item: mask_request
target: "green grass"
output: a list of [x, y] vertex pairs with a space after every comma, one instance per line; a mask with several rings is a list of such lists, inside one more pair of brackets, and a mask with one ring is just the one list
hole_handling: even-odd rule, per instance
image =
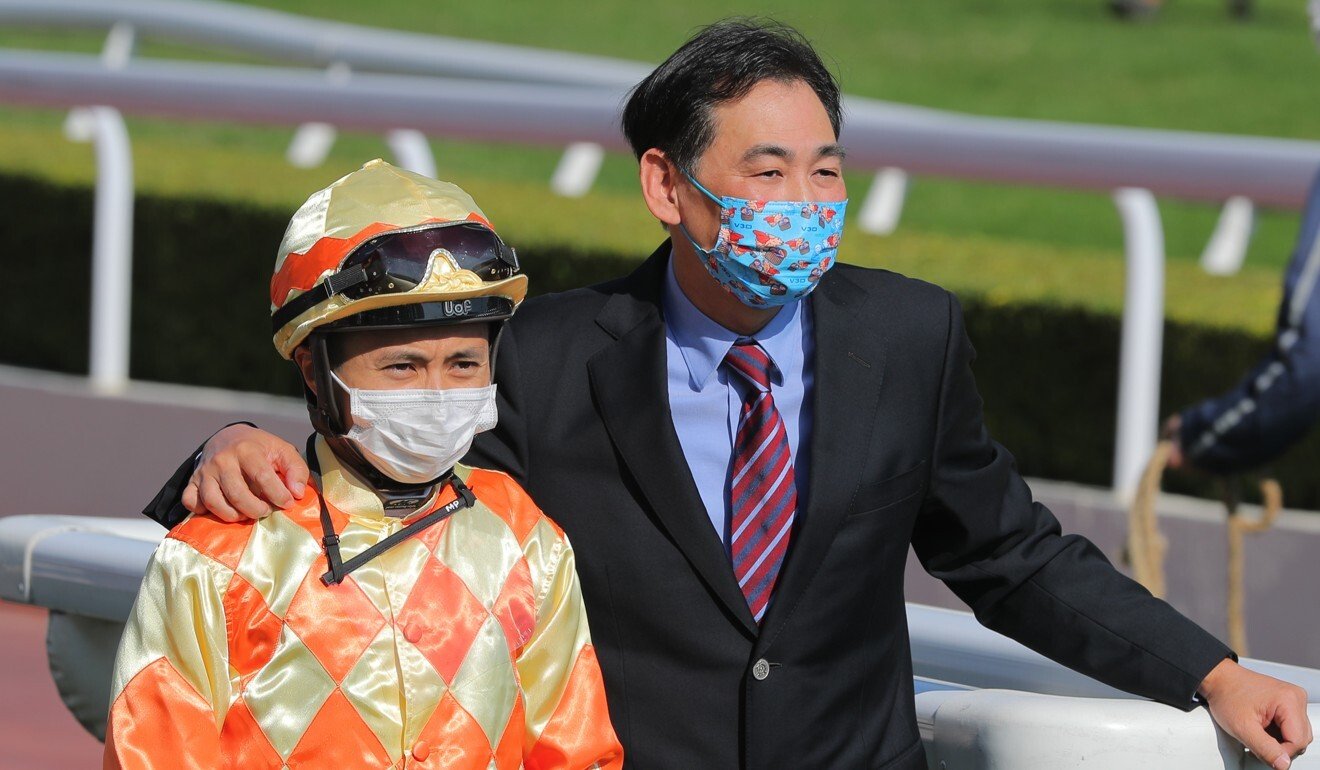
[[[554, 3], [538, 0], [492, 3], [419, 4], [413, 0], [286, 0], [256, 4], [357, 23], [587, 52], [657, 62], [697, 27], [726, 15], [756, 12], [799, 26], [826, 54], [849, 93], [982, 114], [1306, 138], [1320, 138], [1320, 57], [1310, 39], [1303, 4], [1289, 0], [1261, 1], [1256, 19], [1246, 25], [1229, 20], [1220, 0], [1176, 0], [1153, 24], [1127, 25], [1108, 18], [1099, 0], [845, 0], [812, 3], [673, 0], [666, 3]], [[1115, 311], [1122, 305], [1121, 231], [1107, 195], [916, 178], [897, 235], [882, 239], [851, 231], [845, 243], [846, 260], [889, 267], [999, 302], [1033, 300]], [[660, 236], [638, 201], [632, 159], [611, 155], [592, 194], [578, 201], [555, 198], [545, 185], [559, 155], [557, 150], [434, 141], [439, 174], [469, 188], [515, 244], [568, 244], [646, 254]], [[344, 135], [322, 169], [296, 170], [282, 160], [291, 129], [130, 120], [139, 190], [247, 201], [290, 211], [310, 192], [369, 158], [389, 154], [378, 136]], [[1169, 251], [1168, 304], [1171, 318], [1264, 332], [1272, 322], [1279, 268], [1287, 259], [1297, 222], [1293, 213], [1262, 213], [1243, 274], [1225, 280], [1200, 274], [1194, 263], [1218, 216], [1214, 207], [1161, 200]], [[62, 139], [57, 113], [0, 108], [0, 169], [85, 185], [94, 178], [91, 149]], [[99, 49], [100, 36], [84, 32], [0, 30], [0, 45], [89, 52]], [[147, 40], [140, 55], [243, 61], [242, 57]], [[869, 175], [850, 174], [853, 198], [865, 193]]]

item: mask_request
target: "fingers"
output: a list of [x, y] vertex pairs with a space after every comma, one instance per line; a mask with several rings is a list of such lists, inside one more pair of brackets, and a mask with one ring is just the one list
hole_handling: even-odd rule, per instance
[[[276, 467], [283, 474], [284, 484], [289, 492], [296, 498], [302, 498], [309, 476], [309, 469], [303, 458], [292, 445], [284, 443], [277, 451], [275, 458]], [[280, 507], [286, 507], [282, 503]]]
[[199, 505], [206, 511], [224, 521], [231, 523], [241, 521], [244, 517], [240, 514], [229, 504], [218, 483], [214, 477], [206, 476], [201, 481], [199, 487]]
[[1264, 728], [1257, 724], [1248, 723], [1240, 727], [1236, 736], [1252, 754], [1274, 770], [1286, 770], [1290, 764], [1290, 755], [1281, 744], [1267, 733]]
[[[196, 489], [192, 496], [195, 512], [208, 511], [223, 519], [231, 521], [262, 518], [270, 514], [273, 507], [288, 508], [303, 494], [307, 476], [305, 465], [294, 448], [280, 438], [246, 425], [232, 425], [220, 431], [207, 442], [193, 480]], [[286, 476], [281, 479], [281, 472], [287, 468]]]
[[229, 505], [244, 518], [253, 519], [263, 518], [271, 512], [271, 505], [253, 493], [242, 467], [230, 465], [222, 469], [218, 477], [219, 487]]
[[1171, 469], [1180, 469], [1184, 464], [1184, 457], [1180, 446], [1175, 440], [1171, 446], [1170, 454], [1167, 463], [1167, 467]]
[[287, 508], [293, 503], [294, 499], [285, 483], [270, 465], [262, 463], [255, 472], [244, 471], [244, 477], [251, 491], [259, 497], [280, 508]]
[[1180, 442], [1181, 416], [1175, 413], [1165, 421], [1160, 434], [1161, 439], [1171, 442], [1171, 451], [1166, 466], [1171, 469], [1180, 469], [1184, 464], [1184, 458]]
[[195, 472], [193, 476], [181, 495], [181, 502], [185, 509], [192, 513], [197, 514], [203, 512], [199, 504], [198, 495], [198, 482], [197, 475]]
[[1160, 438], [1167, 440], [1176, 440], [1180, 433], [1181, 427], [1181, 414], [1175, 413], [1167, 418], [1162, 427]]
[[1209, 703], [1211, 714], [1222, 728], [1240, 741], [1260, 760], [1275, 770], [1284, 770], [1291, 766], [1291, 758], [1304, 751], [1313, 738], [1312, 729], [1307, 715], [1306, 692], [1297, 686], [1248, 670], [1226, 659], [1214, 668], [1202, 683], [1200, 690]]
[[1307, 716], [1305, 692], [1295, 686], [1285, 685], [1275, 695], [1275, 702], [1272, 711], [1266, 711], [1265, 724], [1249, 723], [1243, 726], [1238, 737], [1255, 756], [1274, 770], [1285, 770], [1290, 767], [1292, 758], [1303, 754], [1313, 739], [1312, 727]]
[[[238, 467], [222, 462], [212, 461], [195, 472], [182, 497], [183, 505], [190, 511], [198, 514], [209, 513], [226, 522], [238, 522], [243, 520], [265, 518], [271, 511], [271, 507], [249, 490], [249, 481]], [[266, 473], [279, 491], [287, 496], [287, 492], [276, 474], [267, 468]]]
[[1280, 704], [1273, 721], [1282, 739], [1281, 745], [1291, 758], [1302, 754], [1313, 741], [1313, 729], [1306, 712], [1306, 693], [1298, 688], [1289, 694], [1293, 697]]

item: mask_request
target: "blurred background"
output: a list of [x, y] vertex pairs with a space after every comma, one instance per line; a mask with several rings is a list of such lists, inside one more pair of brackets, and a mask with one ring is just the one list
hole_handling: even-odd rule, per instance
[[[730, 15], [769, 16], [799, 28], [827, 58], [848, 95], [971, 115], [1320, 141], [1320, 63], [1304, 5], [1296, 0], [1259, 0], [1245, 19], [1220, 0], [1168, 0], [1154, 13], [1127, 20], [1100, 0], [922, 0], [567, 2], [420, 3], [415, 0], [271, 0], [246, 5], [365, 26], [609, 57], [644, 71], [663, 59], [700, 26]], [[989, 427], [1031, 477], [1051, 480], [1059, 502], [1117, 560], [1123, 554], [1122, 521], [1094, 512], [1106, 506], [1068, 484], [1107, 489], [1115, 482], [1116, 404], [1127, 269], [1124, 225], [1111, 191], [1093, 183], [1052, 186], [973, 181], [911, 171], [878, 179], [873, 164], [849, 173], [851, 197], [890, 196], [867, 226], [850, 219], [841, 258], [930, 280], [956, 291], [965, 305]], [[10, 425], [3, 516], [27, 513], [134, 515], [183, 456], [228, 414], [268, 414], [266, 425], [298, 430], [298, 406], [209, 391], [196, 399], [218, 405], [214, 414], [116, 412], [104, 388], [65, 403], [50, 394], [80, 395], [78, 382], [31, 372], [88, 374], [96, 148], [69, 138], [67, 105], [38, 107], [0, 82], [0, 236], [6, 251], [0, 289], [0, 417]], [[375, 157], [399, 157], [384, 131], [313, 129], [295, 126], [151, 117], [125, 109], [134, 194], [128, 375], [132, 380], [297, 397], [297, 380], [269, 344], [267, 281], [284, 224], [308, 194]], [[527, 264], [535, 294], [618, 276], [647, 256], [663, 237], [639, 199], [632, 156], [579, 148], [574, 175], [563, 143], [484, 142], [432, 133], [424, 138], [437, 175], [470, 191]], [[1230, 212], [1218, 201], [1158, 196], [1164, 263], [1163, 346], [1156, 346], [1159, 416], [1227, 388], [1268, 348], [1280, 297], [1280, 278], [1298, 233], [1297, 206], [1255, 201], [1236, 212], [1240, 265], [1207, 271], [1203, 252]], [[0, 706], [0, 767], [84, 767], [95, 763], [100, 748], [59, 706], [45, 669], [40, 612], [4, 604], [0, 634], [5, 646], [1, 678], [24, 696]], [[123, 31], [107, 40], [107, 29], [15, 22], [0, 1], [0, 54], [17, 50], [97, 55], [114, 67], [154, 61], [297, 67], [256, 53]], [[1320, 509], [1320, 437], [1312, 435], [1267, 469], [1282, 482], [1289, 509]], [[1170, 577], [1175, 604], [1223, 628], [1222, 592], [1202, 598], [1196, 587], [1224, 581], [1203, 566]], [[1268, 594], [1291, 570], [1285, 556], [1262, 550], [1251, 561], [1271, 565], [1254, 590]], [[1220, 492], [1212, 479], [1174, 473], [1165, 489], [1214, 500]], [[188, 391], [144, 391], [118, 388], [138, 405], [189, 400]], [[1293, 651], [1308, 645], [1292, 635], [1262, 652], [1315, 667], [1320, 662]], [[1184, 545], [1188, 563], [1223, 540], [1222, 530], [1211, 530], [1201, 545]], [[515, 120], [556, 122], [550, 108]], [[1301, 530], [1320, 539], [1316, 519], [1299, 518]], [[936, 589], [917, 588], [913, 598], [942, 601]], [[1313, 145], [1297, 146], [1299, 155], [1320, 159]], [[74, 458], [95, 450], [96, 468]], [[332, 67], [330, 83], [354, 77]]]

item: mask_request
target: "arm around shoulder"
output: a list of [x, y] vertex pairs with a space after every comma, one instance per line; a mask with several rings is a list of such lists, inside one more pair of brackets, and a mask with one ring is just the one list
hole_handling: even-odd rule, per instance
[[298, 449], [278, 437], [261, 430], [250, 423], [234, 423], [218, 431], [181, 465], [142, 513], [167, 527], [177, 526], [190, 513], [210, 513], [222, 520], [231, 522], [262, 518], [277, 508], [285, 508], [303, 493], [310, 472]]

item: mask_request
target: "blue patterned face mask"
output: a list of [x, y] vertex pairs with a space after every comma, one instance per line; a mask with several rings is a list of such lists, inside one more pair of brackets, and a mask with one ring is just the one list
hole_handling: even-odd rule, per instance
[[833, 265], [841, 237], [847, 200], [835, 202], [754, 201], [728, 196], [718, 197], [686, 173], [694, 186], [720, 206], [721, 225], [716, 243], [712, 249], [701, 248], [683, 225], [679, 226], [712, 276], [743, 303], [753, 307], [782, 306], [801, 299], [813, 290], [825, 272]]

